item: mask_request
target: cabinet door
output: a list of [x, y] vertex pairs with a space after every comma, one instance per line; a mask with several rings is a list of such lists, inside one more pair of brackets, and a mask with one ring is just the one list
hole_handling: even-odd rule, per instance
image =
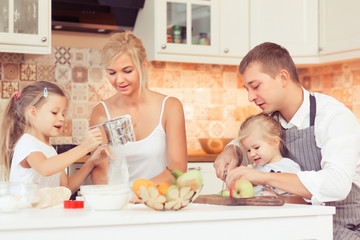
[[195, 169], [199, 170], [203, 178], [203, 187], [200, 193], [201, 194], [218, 194], [221, 190], [223, 181], [216, 177], [215, 169], [213, 166], [213, 162], [191, 162], [189, 163], [188, 164], [188, 170]]
[[164, 53], [197, 54], [217, 54], [218, 40], [218, 14], [217, 10], [218, 0], [199, 0], [195, 1], [187, 0], [161, 0], [159, 7], [159, 29], [159, 35], [157, 47], [157, 51]]
[[263, 0], [250, 0], [250, 47], [252, 48], [261, 43], [269, 41], [279, 44], [287, 48], [292, 56], [313, 56], [318, 54], [318, 0]]
[[223, 56], [236, 57], [244, 57], [249, 50], [249, 0], [222, 0], [219, 4], [220, 17], [219, 21], [220, 23], [220, 35], [219, 33], [220, 41], [219, 54]]
[[[356, 0], [347, 0], [343, 1], [333, 0], [320, 0], [320, 43], [321, 55], [332, 53], [343, 53], [347, 51], [360, 50], [360, 29], [358, 25], [360, 21], [360, 16], [359, 12], [360, 8], [360, 1]], [[354, 55], [354, 57], [358, 57], [358, 55]]]
[[46, 54], [51, 52], [51, 4], [50, 0], [4, 0], [0, 2], [0, 51], [5, 52], [30, 53]]

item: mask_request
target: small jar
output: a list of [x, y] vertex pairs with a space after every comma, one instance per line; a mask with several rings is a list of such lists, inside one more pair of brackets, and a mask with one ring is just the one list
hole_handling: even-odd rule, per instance
[[174, 25], [173, 28], [173, 42], [176, 43], [181, 43], [182, 41], [181, 34], [182, 30], [182, 26], [178, 25]]
[[209, 39], [207, 35], [207, 33], [200, 33], [199, 36], [199, 44], [202, 45], [209, 45], [210, 43]]

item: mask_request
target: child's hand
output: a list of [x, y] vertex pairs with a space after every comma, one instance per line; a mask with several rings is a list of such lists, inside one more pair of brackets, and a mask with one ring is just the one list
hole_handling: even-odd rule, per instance
[[98, 128], [93, 128], [89, 130], [87, 135], [82, 143], [83, 145], [84, 146], [89, 149], [89, 152], [95, 149], [101, 144], [102, 144], [102, 134], [100, 129]]
[[99, 164], [105, 160], [111, 157], [108, 151], [105, 147], [101, 147], [97, 149], [96, 149], [94, 153], [92, 155], [90, 159], [91, 163], [95, 166]]

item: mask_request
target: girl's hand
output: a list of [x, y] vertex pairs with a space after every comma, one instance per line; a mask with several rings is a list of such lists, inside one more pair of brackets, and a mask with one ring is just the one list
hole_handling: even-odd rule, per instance
[[91, 163], [95, 166], [101, 163], [105, 160], [109, 158], [110, 158], [110, 154], [106, 147], [101, 147], [97, 149], [96, 149], [94, 153], [92, 155], [90, 159]]
[[90, 152], [97, 148], [102, 142], [102, 134], [100, 129], [98, 128], [93, 128], [89, 130], [86, 137], [85, 138], [82, 143], [83, 146], [89, 149], [89, 153]]

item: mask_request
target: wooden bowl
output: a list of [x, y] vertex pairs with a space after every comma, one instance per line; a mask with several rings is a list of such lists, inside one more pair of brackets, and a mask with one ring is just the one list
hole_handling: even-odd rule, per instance
[[199, 141], [203, 150], [208, 154], [218, 154], [222, 152], [224, 148], [229, 142], [233, 140], [233, 138], [199, 138]]

